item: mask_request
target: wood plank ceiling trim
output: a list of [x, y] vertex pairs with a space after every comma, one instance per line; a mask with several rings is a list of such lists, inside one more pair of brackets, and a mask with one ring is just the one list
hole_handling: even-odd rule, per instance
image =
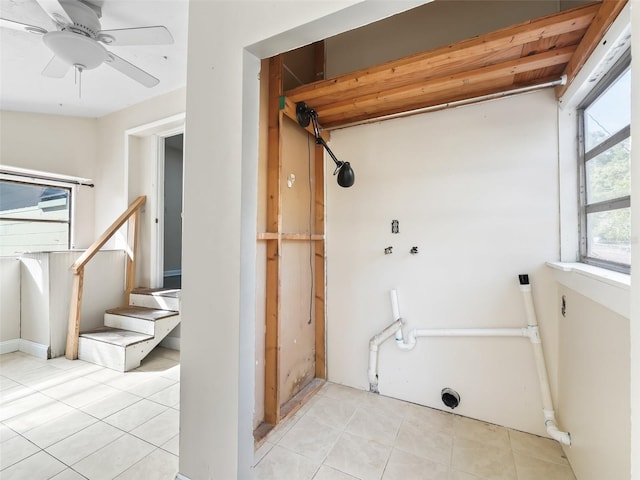
[[600, 8], [593, 21], [580, 42], [576, 51], [566, 68], [565, 73], [567, 76], [567, 84], [556, 87], [556, 95], [558, 98], [562, 96], [583, 66], [591, 54], [604, 36], [611, 25], [620, 13], [626, 4], [628, 0], [603, 0]]
[[[525, 86], [540, 85], [560, 78], [577, 53], [588, 48], [582, 45], [590, 30], [604, 33], [619, 11], [617, 4], [627, 0], [605, 0], [529, 21], [453, 44], [333, 78], [301, 86], [285, 92], [288, 103], [303, 101], [316, 110], [323, 127], [336, 127], [418, 109], [512, 90]], [[588, 42], [599, 41], [598, 33], [589, 34]], [[597, 22], [608, 26], [591, 27]]]

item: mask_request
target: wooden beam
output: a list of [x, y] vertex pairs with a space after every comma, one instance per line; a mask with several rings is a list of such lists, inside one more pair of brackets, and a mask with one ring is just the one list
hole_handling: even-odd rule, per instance
[[82, 268], [127, 221], [146, 201], [146, 196], [141, 196], [134, 200], [123, 214], [118, 217], [107, 229], [74, 263], [71, 268], [74, 272], [78, 272], [80, 268]]
[[575, 53], [564, 70], [567, 77], [567, 81], [565, 85], [561, 85], [556, 88], [556, 95], [558, 99], [565, 93], [567, 89], [602, 39], [612, 24], [626, 4], [628, 0], [603, 0], [598, 11], [579, 44]]
[[[314, 287], [315, 346], [315, 373], [316, 379], [326, 379], [326, 318], [325, 295], [326, 276], [325, 269], [326, 264], [325, 251], [325, 175], [324, 150], [322, 146], [316, 144], [314, 151], [314, 184], [315, 188], [314, 195], [315, 202], [314, 209], [313, 229], [314, 236], [322, 236], [322, 241], [314, 243]], [[317, 42], [315, 46], [314, 58], [316, 79], [324, 79], [325, 63], [325, 42]], [[329, 140], [327, 135], [325, 141]]]
[[435, 68], [442, 68], [449, 63], [469, 61], [474, 58], [486, 56], [486, 61], [491, 61], [491, 55], [501, 50], [519, 46], [545, 38], [568, 33], [573, 31], [586, 29], [598, 10], [599, 4], [595, 3], [523, 23], [437, 49], [409, 56], [399, 60], [389, 62], [335, 78], [317, 82], [290, 90], [285, 94], [292, 102], [305, 101], [315, 108], [320, 97], [341, 92], [349, 92], [353, 96], [366, 95], [380, 90], [380, 85], [395, 82], [396, 86], [414, 83], [417, 79], [422, 78]]
[[487, 67], [442, 78], [433, 79], [417, 85], [387, 90], [362, 97], [354, 101], [333, 104], [318, 110], [318, 114], [327, 122], [334, 122], [337, 117], [342, 116], [347, 119], [362, 113], [372, 114], [378, 110], [387, 108], [395, 103], [405, 103], [416, 102], [423, 98], [428, 98], [442, 91], [458, 88], [467, 88], [473, 85], [492, 81], [501, 82], [504, 78], [520, 73], [543, 68], [568, 62], [576, 47], [571, 46], [534, 55]]
[[266, 290], [265, 373], [264, 407], [265, 413], [265, 422], [275, 426], [280, 420], [279, 363], [279, 334], [280, 300], [281, 240], [279, 236], [282, 225], [281, 198], [281, 147], [280, 120], [281, 116], [280, 99], [283, 94], [283, 63], [282, 54], [269, 59], [268, 115], [267, 178], [267, 230], [276, 234], [276, 238], [268, 241], [267, 246], [266, 279]]
[[[280, 106], [283, 112], [286, 116], [297, 124], [298, 124], [296, 112], [296, 104], [289, 99], [285, 96], [282, 96], [280, 102]], [[320, 130], [320, 135], [324, 140], [328, 142], [330, 140], [330, 136], [329, 132]], [[313, 128], [311, 124], [306, 127], [301, 127], [305, 130], [315, 138], [315, 133]]]
[[[498, 82], [492, 81], [486, 84], [476, 84], [473, 89], [458, 88], [441, 92], [435, 96], [409, 103], [404, 102], [397, 105], [390, 105], [387, 109], [370, 113], [364, 112], [359, 115], [349, 118], [349, 124], [370, 121], [382, 121], [400, 116], [408, 116], [423, 113], [425, 108], [434, 111], [449, 108], [462, 100], [469, 103], [481, 102], [487, 96], [498, 94], [510, 95], [512, 91], [524, 87], [534, 86], [558, 80], [558, 76], [550, 77], [545, 77], [532, 82], [513, 83], [513, 77], [505, 77]], [[346, 125], [343, 118], [328, 119], [326, 125], [330, 128], [339, 128]]]
[[81, 267], [78, 272], [74, 272], [72, 287], [72, 293], [70, 305], [67, 336], [65, 353], [65, 357], [70, 360], [74, 360], [78, 358], [78, 350], [80, 323], [82, 300], [83, 287], [84, 267]]
[[135, 210], [134, 214], [131, 217], [129, 223], [128, 241], [129, 251], [127, 256], [126, 269], [126, 285], [125, 294], [126, 304], [130, 305], [130, 297], [131, 293], [135, 287], [137, 251], [137, 247], [139, 216], [139, 210]]
[[277, 240], [302, 241], [321, 241], [325, 239], [325, 236], [322, 234], [314, 234], [310, 235], [305, 233], [280, 233], [280, 234], [272, 232], [263, 232], [257, 234], [257, 240]]

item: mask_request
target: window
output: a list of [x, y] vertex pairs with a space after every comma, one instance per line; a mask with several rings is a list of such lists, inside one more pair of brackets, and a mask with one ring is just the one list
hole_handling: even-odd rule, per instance
[[15, 255], [25, 252], [66, 250], [70, 248], [70, 240], [71, 228], [70, 222], [71, 188], [45, 184], [27, 183], [1, 179], [0, 184], [0, 256]]
[[630, 193], [631, 147], [630, 128], [631, 82], [630, 57], [628, 52], [598, 84], [579, 109], [581, 170], [581, 256], [583, 262], [629, 273], [630, 265], [630, 238], [631, 234], [630, 211]]

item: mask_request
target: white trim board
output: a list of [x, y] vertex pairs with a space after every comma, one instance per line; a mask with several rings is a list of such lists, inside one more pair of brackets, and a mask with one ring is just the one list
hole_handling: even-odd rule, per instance
[[34, 356], [34, 357], [47, 360], [49, 357], [49, 346], [40, 344], [24, 339], [13, 339], [1, 342], [0, 343], [0, 354], [10, 353], [18, 351]]
[[4, 354], [19, 351], [20, 343], [20, 339], [13, 339], [9, 340], [0, 342], [0, 354]]

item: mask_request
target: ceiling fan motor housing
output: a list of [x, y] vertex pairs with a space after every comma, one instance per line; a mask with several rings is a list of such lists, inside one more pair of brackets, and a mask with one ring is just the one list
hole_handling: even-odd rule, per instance
[[65, 24], [61, 25], [63, 30], [71, 30], [72, 32], [81, 34], [95, 39], [98, 33], [101, 29], [101, 25], [97, 13], [89, 6], [79, 1], [60, 0], [60, 4], [73, 22], [70, 26]]

